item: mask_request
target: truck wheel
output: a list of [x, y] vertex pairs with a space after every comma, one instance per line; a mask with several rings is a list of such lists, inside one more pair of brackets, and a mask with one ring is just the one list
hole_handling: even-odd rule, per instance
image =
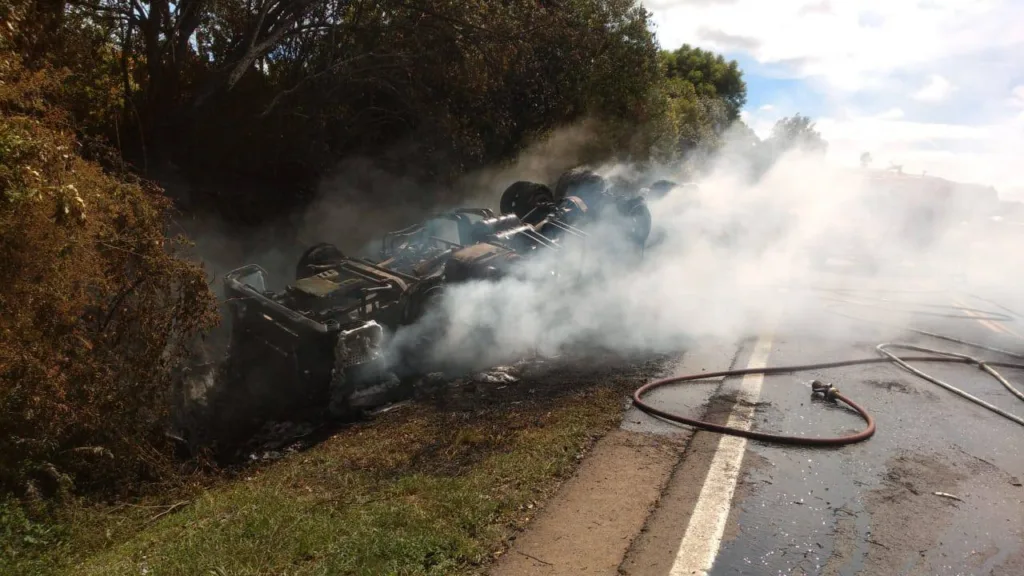
[[649, 185], [650, 195], [651, 198], [657, 200], [664, 198], [674, 189], [679, 185], [671, 180], [659, 180]]
[[649, 209], [642, 198], [637, 198], [630, 202], [626, 214], [628, 225], [628, 235], [641, 247], [643, 247], [650, 235], [652, 224], [652, 217]]
[[608, 187], [608, 182], [595, 172], [587, 168], [579, 167], [567, 171], [560, 176], [556, 184], [554, 195], [555, 200], [559, 201], [568, 196], [578, 196], [589, 206], [597, 206], [596, 200], [602, 195]]
[[560, 175], [556, 183], [554, 191], [556, 199], [560, 199], [570, 195], [570, 190], [576, 186], [581, 182], [596, 175], [594, 172], [584, 167], [578, 167], [566, 171]]
[[310, 247], [300, 256], [299, 261], [296, 267], [296, 280], [309, 277], [320, 271], [315, 267], [340, 263], [345, 257], [343, 253], [334, 245], [329, 243], [323, 242]]
[[518, 181], [509, 186], [502, 194], [500, 202], [500, 211], [503, 215], [512, 213], [521, 218], [525, 217], [528, 213], [540, 204], [554, 202], [554, 196], [551, 190], [545, 185], [527, 181]]
[[431, 308], [437, 306], [443, 294], [444, 286], [440, 280], [427, 280], [417, 286], [415, 290], [409, 297], [404, 322], [406, 324], [413, 324], [420, 320]]

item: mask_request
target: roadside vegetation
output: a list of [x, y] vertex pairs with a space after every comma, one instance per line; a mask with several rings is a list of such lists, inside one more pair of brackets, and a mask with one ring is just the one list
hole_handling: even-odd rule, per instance
[[[187, 242], [174, 236], [174, 218], [182, 212], [249, 227], [267, 224], [310, 203], [317, 183], [346, 157], [371, 157], [382, 169], [438, 188], [477, 168], [507, 161], [552, 130], [586, 120], [600, 126], [588, 148], [589, 158], [669, 161], [711, 154], [731, 126], [748, 138], [763, 170], [781, 150], [794, 145], [824, 147], [807, 118], [786, 119], [764, 143], [739, 121], [747, 90], [737, 63], [695, 47], [659, 51], [646, 10], [632, 0], [597, 0], [478, 2], [351, 0], [11, 0], [0, 5], [0, 383], [0, 573], [137, 573], [144, 564], [162, 573], [451, 573], [482, 562], [498, 549], [507, 529], [568, 470], [589, 437], [612, 424], [619, 405], [612, 386], [537, 411], [462, 423], [425, 408], [341, 433], [313, 451], [240, 473], [240, 477], [176, 458], [166, 427], [178, 372], [195, 341], [219, 321], [203, 267], [186, 257]], [[408, 460], [429, 441], [438, 447], [438, 463], [480, 444], [502, 448], [444, 473]]]
[[476, 572], [505, 550], [505, 542], [537, 512], [542, 502], [573, 469], [593, 440], [619, 423], [622, 397], [637, 379], [651, 376], [660, 364], [656, 358], [637, 363], [609, 365], [586, 371], [568, 365], [544, 369], [486, 399], [464, 398], [462, 402], [429, 401], [387, 413], [371, 422], [342, 430], [314, 447], [271, 463], [259, 463], [164, 494], [115, 502], [66, 506], [41, 524], [10, 507], [0, 509], [0, 528], [6, 530], [6, 560], [0, 560], [0, 573], [109, 575], [278, 574], [466, 574]]

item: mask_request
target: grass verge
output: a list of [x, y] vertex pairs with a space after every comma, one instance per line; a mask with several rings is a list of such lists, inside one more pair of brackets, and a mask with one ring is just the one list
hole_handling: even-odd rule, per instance
[[0, 562], [0, 572], [13, 574], [168, 575], [467, 574], [477, 572], [502, 551], [508, 536], [527, 522], [538, 501], [545, 499], [572, 470], [591, 442], [619, 422], [624, 393], [635, 378], [613, 379], [603, 384], [530, 401], [500, 402], [475, 411], [450, 411], [438, 406], [417, 405], [383, 415], [375, 421], [343, 430], [318, 446], [273, 463], [249, 468], [236, 477], [203, 490], [114, 506], [68, 506], [44, 525], [16, 515], [17, 508], [0, 508], [0, 549], [7, 552]]

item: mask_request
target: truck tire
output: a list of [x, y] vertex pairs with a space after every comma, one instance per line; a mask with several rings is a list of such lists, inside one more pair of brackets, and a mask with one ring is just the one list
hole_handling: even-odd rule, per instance
[[678, 184], [669, 180], [658, 180], [650, 185], [648, 188], [650, 191], [650, 197], [655, 200], [659, 200], [666, 197], [672, 190], [678, 187]]
[[522, 219], [532, 210], [542, 203], [550, 203], [554, 201], [554, 194], [546, 185], [527, 181], [518, 181], [509, 186], [502, 194], [500, 202], [500, 211], [502, 215], [513, 214]]
[[630, 225], [630, 237], [641, 247], [643, 247], [650, 235], [652, 224], [652, 217], [649, 209], [646, 203], [641, 199], [637, 199], [637, 201], [633, 202], [627, 215]]
[[443, 293], [444, 288], [443, 281], [439, 278], [426, 280], [417, 285], [409, 296], [403, 320], [403, 324], [413, 324], [420, 320], [432, 307], [437, 306]]
[[296, 269], [296, 280], [308, 277], [318, 272], [317, 266], [329, 265], [339, 263], [345, 259], [344, 254], [333, 244], [323, 242], [314, 245], [309, 248], [300, 256]]
[[638, 247], [643, 248], [650, 235], [652, 227], [652, 217], [644, 197], [636, 196], [628, 199], [620, 199], [616, 207], [619, 216], [622, 220], [623, 231], [629, 240], [635, 243]]
[[589, 206], [596, 208], [601, 204], [600, 200], [605, 196], [605, 192], [609, 186], [607, 180], [592, 170], [584, 167], [578, 167], [565, 172], [558, 179], [554, 192], [555, 201], [560, 201], [567, 196], [578, 196]]

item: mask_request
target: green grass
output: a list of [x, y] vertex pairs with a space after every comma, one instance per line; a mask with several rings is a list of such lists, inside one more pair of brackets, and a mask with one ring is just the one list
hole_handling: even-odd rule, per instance
[[[544, 499], [575, 466], [579, 456], [594, 437], [618, 423], [622, 391], [610, 386], [512, 411], [508, 406], [473, 415], [445, 413], [421, 406], [391, 413], [372, 423], [342, 431], [314, 449], [248, 471], [203, 490], [168, 495], [130, 505], [65, 507], [55, 519], [39, 524], [22, 515], [17, 507], [0, 508], [0, 552], [0, 574], [183, 575], [459, 574], [476, 572], [501, 551], [510, 532], [525, 523], [536, 501]], [[161, 517], [159, 513], [180, 502], [188, 502]]]

